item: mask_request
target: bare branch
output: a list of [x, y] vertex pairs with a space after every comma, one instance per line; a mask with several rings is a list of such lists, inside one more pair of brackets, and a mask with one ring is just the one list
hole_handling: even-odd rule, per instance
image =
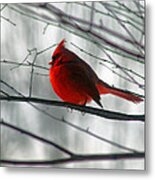
[[[12, 61], [4, 59], [2, 60], [0, 60], [0, 63], [2, 63], [10, 65], [17, 65], [10, 69], [11, 70], [12, 70], [16, 68], [22, 66], [29, 67], [33, 64], [31, 62], [27, 61], [27, 63], [20, 63], [16, 61]], [[37, 68], [45, 70], [49, 70], [49, 68], [42, 66], [38, 64], [35, 64], [34, 67]]]
[[28, 49], [27, 48], [28, 53], [24, 59], [23, 59], [21, 63], [19, 63], [15, 66], [10, 69], [13, 70], [21, 66], [21, 64], [22, 66], [24, 62], [27, 61], [28, 57], [31, 56], [32, 52], [35, 51], [35, 48], [34, 48], [30, 50]]
[[9, 123], [2, 121], [0, 121], [0, 124], [7, 127], [17, 131], [30, 137], [38, 140], [42, 142], [52, 146], [61, 151], [64, 153], [69, 154], [67, 155], [73, 156], [74, 154], [70, 151], [57, 144], [52, 141], [50, 141], [46, 139], [34, 134], [34, 133], [29, 132], [21, 128], [15, 127], [17, 126], [12, 125]]
[[[132, 22], [133, 22], [138, 25], [140, 26], [144, 26], [143, 25], [141, 22], [137, 21], [137, 19], [132, 17], [128, 12], [127, 14], [125, 10], [124, 14], [121, 9], [121, 12], [118, 6], [111, 5], [113, 4], [109, 5], [108, 3], [100, 2], [104, 7], [105, 3], [107, 5], [110, 7], [112, 7], [114, 12], [116, 12], [118, 14], [122, 15], [122, 16], [127, 18], [128, 19]], [[113, 15], [112, 18], [114, 18]], [[141, 29], [140, 32], [142, 32]]]
[[[100, 46], [105, 49], [118, 55], [132, 60], [137, 62], [137, 61], [141, 63], [143, 63], [143, 61], [138, 60], [137, 57], [130, 56], [129, 54], [124, 54], [126, 53], [122, 52], [121, 53], [115, 49], [113, 49], [109, 47], [101, 45], [98, 41], [94, 40], [96, 41], [92, 40], [89, 36], [88, 38], [88, 34], [87, 30], [86, 33], [80, 33], [80, 31], [74, 31], [74, 29], [73, 29], [68, 26], [67, 27], [65, 23], [64, 26], [62, 23], [57, 21], [53, 23], [53, 19], [51, 20], [49, 20], [49, 18], [44, 17], [44, 19], [42, 18], [40, 18], [39, 14], [38, 17], [35, 16], [29, 13], [30, 14], [26, 13], [25, 13], [22, 11], [9, 5], [8, 7], [12, 10], [24, 16], [26, 16], [38, 21], [42, 22], [46, 24], [48, 23], [50, 25], [60, 27], [62, 29], [85, 39], [93, 43], [98, 46]], [[116, 37], [120, 37], [121, 34], [117, 34]], [[127, 42], [129, 42], [126, 37], [125, 40]], [[121, 39], [125, 39], [122, 37], [121, 35]], [[116, 33], [118, 32], [113, 32]], [[102, 28], [103, 30], [103, 27]]]
[[102, 140], [100, 141], [105, 142], [111, 145], [121, 149], [124, 150], [126, 150], [130, 152], [139, 152], [139, 151], [129, 147], [127, 147], [123, 145], [119, 144], [115, 142], [100, 136], [92, 132], [88, 129], [84, 129], [68, 121], [64, 119], [61, 121], [63, 122], [78, 130], [91, 136], [98, 139], [98, 140]]
[[31, 71], [30, 81], [29, 90], [29, 97], [31, 97], [32, 93], [33, 80], [34, 70], [34, 65], [37, 59], [37, 49], [35, 50], [35, 54], [32, 64], [31, 68], [32, 66]]
[[138, 159], [144, 159], [145, 157], [145, 153], [143, 152], [139, 152], [141, 153], [117, 153], [105, 154], [101, 154], [83, 155], [76, 155], [72, 157], [60, 159], [45, 161], [43, 160], [33, 161], [15, 160], [11, 160], [3, 159], [0, 161], [2, 166], [10, 165], [11, 166], [45, 166], [50, 166], [58, 164], [71, 163], [75, 162], [92, 161], [96, 161], [111, 160], [115, 161], [117, 160], [121, 160]]
[[114, 11], [110, 8], [109, 7], [107, 4], [104, 4], [104, 7], [110, 12], [111, 12], [118, 22], [125, 30], [131, 38], [132, 38], [133, 42], [139, 51], [142, 56], [144, 56], [143, 52], [142, 51], [138, 45], [137, 47], [137, 43], [138, 43], [133, 35], [128, 29], [125, 25], [125, 24], [121, 22], [120, 18], [116, 15]]
[[21, 165], [49, 165], [72, 162], [86, 161], [90, 161], [107, 160], [111, 160], [130, 159], [143, 158], [145, 157], [145, 153], [143, 152], [125, 153], [121, 153], [105, 154], [93, 154], [89, 155], [77, 154], [73, 153], [70, 151], [55, 143], [44, 138], [38, 136], [33, 133], [27, 131], [23, 129], [10, 124], [3, 121], [0, 121], [0, 124], [7, 127], [19, 132], [28, 136], [35, 139], [52, 146], [61, 151], [67, 154], [71, 157], [67, 158], [59, 159], [48, 161], [27, 161], [9, 160], [1, 159], [0, 163], [1, 162], [4, 166], [4, 164]]
[[49, 25], [49, 23], [47, 23], [43, 29], [43, 34], [45, 34], [47, 29]]
[[53, 106], [57, 106], [66, 107], [77, 110], [83, 112], [93, 114], [101, 117], [105, 117], [105, 118], [113, 120], [128, 121], [140, 121], [144, 122], [145, 120], [145, 116], [143, 115], [133, 115], [123, 114], [118, 112], [114, 112], [101, 109], [94, 108], [92, 107], [88, 107], [80, 105], [71, 104], [71, 103], [55, 101], [42, 99], [36, 98], [13, 96], [8, 97], [2, 96], [0, 96], [1, 102], [2, 100], [9, 101], [26, 102], [30, 102], [44, 104]]
[[1, 15], [0, 17], [9, 23], [14, 26], [16, 26], [16, 24], [8, 18], [5, 17]]
[[124, 67], [120, 65], [117, 65], [119, 64], [115, 62], [114, 64], [114, 62], [107, 59], [103, 58], [97, 56], [92, 53], [88, 52], [82, 48], [75, 44], [71, 42], [71, 44], [82, 52], [90, 56], [91, 57], [92, 57], [98, 60], [103, 61], [101, 62], [99, 63], [103, 65], [105, 64], [101, 63], [103, 62], [108, 63], [115, 66], [115, 68], [124, 69], [124, 70], [129, 72], [144, 80], [144, 77], [133, 70], [131, 69], [126, 68], [128, 67]]
[[3, 6], [0, 10], [1, 13], [7, 6], [7, 4], [3, 4]]
[[142, 16], [142, 12], [139, 13], [139, 12], [134, 11], [126, 6], [126, 5], [122, 3], [117, 1], [116, 3], [123, 7], [125, 11], [126, 9], [128, 13], [131, 13], [139, 18], [143, 19], [145, 17]]
[[132, 55], [133, 57], [140, 58], [144, 59], [144, 56], [136, 52], [130, 50], [124, 47], [119, 45], [103, 36], [100, 35], [102, 34], [99, 34], [91, 30], [91, 32], [88, 28], [84, 28], [81, 26], [77, 25], [77, 24], [74, 20], [79, 21], [79, 17], [78, 19], [75, 17], [68, 16], [66, 13], [61, 11], [61, 10], [50, 4], [44, 3], [36, 3], [34, 4], [28, 4], [23, 8], [26, 8], [26, 6], [31, 6], [44, 9], [51, 13], [55, 15], [61, 23], [67, 25], [80, 31], [84, 33], [89, 33], [93, 36], [97, 38], [97, 39], [101, 41], [105, 44], [109, 44], [108, 45], [121, 51], [124, 53], [126, 53]]
[[124, 68], [120, 68], [122, 67], [112, 58], [110, 54], [105, 51], [107, 50], [102, 49], [102, 50], [105, 54], [112, 62], [115, 66], [121, 70], [131, 81], [132, 82], [138, 86], [139, 88], [144, 89], [144, 85], [139, 83], [136, 79], [135, 81], [135, 78], [130, 75], [129, 72], [127, 72]]

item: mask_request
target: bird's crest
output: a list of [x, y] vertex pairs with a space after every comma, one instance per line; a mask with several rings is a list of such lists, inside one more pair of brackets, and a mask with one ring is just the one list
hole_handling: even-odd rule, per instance
[[61, 48], [65, 46], [65, 44], [66, 40], [64, 39], [59, 43], [58, 47]]
[[52, 57], [59, 53], [61, 50], [65, 48], [65, 39], [63, 39], [58, 45], [53, 53]]
[[61, 52], [61, 49], [62, 51], [65, 47], [65, 39], [63, 39], [58, 45], [52, 55], [52, 61], [49, 62], [50, 65], [53, 65], [56, 59], [60, 56]]
[[63, 39], [58, 45], [54, 52], [55, 53], [64, 48], [65, 48], [65, 39]]

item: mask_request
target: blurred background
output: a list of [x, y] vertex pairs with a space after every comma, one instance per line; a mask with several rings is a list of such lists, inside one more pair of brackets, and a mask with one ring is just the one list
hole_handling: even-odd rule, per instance
[[[116, 87], [134, 92], [144, 98], [145, 79], [144, 74], [144, 60], [145, 54], [144, 49], [145, 37], [144, 20], [145, 12], [144, 1], [131, 1], [113, 1], [91, 2], [70, 2], [41, 4], [1, 4], [1, 96], [8, 96], [14, 95], [24, 97], [33, 97], [51, 100], [60, 100], [54, 92], [49, 81], [49, 67], [48, 63], [57, 44], [64, 38], [66, 39], [66, 47], [77, 54], [91, 66], [102, 80]], [[65, 148], [77, 154], [83, 154], [87, 155], [94, 154], [120, 153], [138, 151], [144, 151], [144, 123], [140, 122], [130, 122], [109, 120], [105, 118], [60, 107], [49, 106], [23, 102], [1, 101], [1, 119], [15, 126], [26, 130], [52, 141]], [[11, 160], [54, 160], [69, 156], [56, 148], [43, 143], [5, 126], [1, 127], [1, 158]], [[118, 160], [90, 161], [67, 163], [54, 165], [54, 167], [81, 168], [120, 169], [144, 169], [144, 159]], [[104, 95], [101, 99], [104, 109], [129, 114], [144, 114], [144, 102], [137, 105], [111, 95]], [[93, 101], [88, 106], [98, 107]], [[110, 142], [114, 142], [123, 146], [120, 147]], [[96, 136], [90, 135], [95, 134]]]

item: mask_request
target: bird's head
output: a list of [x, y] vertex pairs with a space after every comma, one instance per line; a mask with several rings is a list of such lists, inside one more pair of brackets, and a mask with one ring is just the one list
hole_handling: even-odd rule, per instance
[[50, 60], [49, 65], [53, 65], [52, 66], [56, 63], [55, 62], [60, 60], [65, 50], [65, 39], [63, 39], [58, 45], [52, 55], [51, 62]]

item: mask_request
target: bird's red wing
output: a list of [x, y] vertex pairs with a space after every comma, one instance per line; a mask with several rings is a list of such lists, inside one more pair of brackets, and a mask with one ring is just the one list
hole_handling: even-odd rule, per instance
[[79, 93], [87, 95], [87, 96], [92, 98], [98, 105], [102, 106], [100, 102], [100, 98], [99, 93], [96, 87], [95, 81], [91, 78], [85, 69], [83, 65], [82, 67], [80, 63], [77, 63], [69, 65], [69, 62], [67, 65], [67, 72], [69, 73], [69, 77], [66, 79], [69, 79], [70, 87], [73, 87], [74, 89], [74, 91], [79, 91]]

